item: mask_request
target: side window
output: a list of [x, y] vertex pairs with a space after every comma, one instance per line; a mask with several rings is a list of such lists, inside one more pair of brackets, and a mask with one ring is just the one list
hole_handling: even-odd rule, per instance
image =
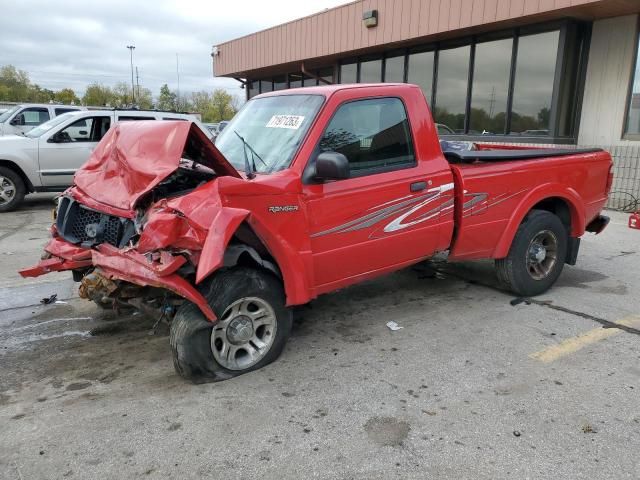
[[111, 122], [111, 117], [95, 117], [93, 120], [93, 124], [91, 134], [91, 141], [97, 142], [101, 140], [110, 128]]
[[79, 109], [67, 108], [55, 108], [55, 115], [58, 116], [64, 114], [64, 113], [73, 112], [77, 111]]
[[354, 177], [405, 168], [415, 165], [415, 157], [407, 115], [402, 101], [397, 98], [381, 98], [349, 102], [340, 107], [329, 124], [320, 142], [320, 151], [334, 151], [345, 155], [349, 162], [351, 177]]
[[136, 116], [119, 116], [117, 121], [129, 121], [148, 120], [155, 120], [155, 118], [154, 117]]
[[180, 118], [164, 117], [163, 120], [178, 121], [187, 121], [187, 119], [185, 118]]
[[110, 126], [111, 119], [109, 117], [101, 116], [99, 117], [92, 117], [80, 119], [66, 127], [52, 137], [59, 143], [99, 142], [108, 130]]
[[72, 123], [63, 129], [55, 135], [58, 141], [62, 143], [83, 142], [87, 142], [91, 141], [91, 131], [95, 118], [84, 118]]
[[32, 126], [37, 126], [49, 120], [50, 118], [49, 113], [47, 108], [31, 107], [25, 109], [19, 114], [15, 118], [22, 117], [23, 120], [18, 122], [19, 125]]

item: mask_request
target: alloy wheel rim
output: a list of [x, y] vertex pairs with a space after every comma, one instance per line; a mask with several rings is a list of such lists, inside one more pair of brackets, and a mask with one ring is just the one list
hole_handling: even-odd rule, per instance
[[277, 327], [276, 316], [272, 307], [262, 299], [255, 297], [245, 297], [234, 302], [225, 310], [218, 323], [214, 326], [211, 336], [211, 347], [215, 360], [223, 367], [230, 370], [244, 370], [253, 366], [263, 359], [270, 350], [274, 342]]
[[527, 270], [530, 276], [535, 280], [543, 280], [552, 272], [557, 262], [558, 243], [556, 235], [548, 229], [540, 232], [532, 239], [526, 252], [526, 260]]
[[16, 189], [15, 185], [12, 180], [4, 176], [0, 176], [0, 205], [6, 205], [12, 201], [16, 194]]

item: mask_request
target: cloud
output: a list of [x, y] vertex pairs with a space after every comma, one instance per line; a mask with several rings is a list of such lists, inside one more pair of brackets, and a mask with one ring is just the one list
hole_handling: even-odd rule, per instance
[[244, 93], [235, 79], [213, 78], [210, 52], [213, 45], [316, 12], [343, 3], [345, 0], [282, 0], [271, 2], [252, 0], [237, 2], [190, 0], [175, 1], [164, 0], [137, 2], [114, 0], [106, 2], [91, 2], [72, 0], [33, 0], [28, 2], [11, 2], [3, 6], [3, 17], [7, 19], [0, 30], [0, 43], [3, 47], [2, 64], [10, 64], [28, 72], [32, 81], [45, 88], [60, 89], [69, 86], [81, 95], [88, 84], [95, 82], [111, 85], [121, 81], [130, 83], [131, 78], [129, 45], [135, 45], [134, 64], [138, 69], [141, 86], [149, 88], [156, 96], [161, 85], [167, 83], [173, 89], [177, 89], [176, 54], [179, 58], [180, 90], [185, 93], [216, 88], [224, 88], [234, 95], [244, 98]]

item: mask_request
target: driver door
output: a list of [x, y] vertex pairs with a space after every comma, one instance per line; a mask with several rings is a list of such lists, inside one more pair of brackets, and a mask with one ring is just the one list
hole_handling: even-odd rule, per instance
[[440, 232], [444, 214], [451, 215], [452, 195], [451, 172], [426, 172], [425, 162], [418, 160], [404, 103], [400, 98], [388, 97], [384, 98], [371, 98], [346, 102], [339, 106], [320, 140], [317, 151], [335, 152], [344, 155], [349, 163], [349, 178], [331, 181], [311, 182], [303, 187], [308, 213], [315, 282], [318, 293], [332, 290], [431, 255], [441, 244]]
[[73, 175], [89, 158], [98, 143], [110, 127], [111, 117], [103, 116], [82, 117], [74, 122], [44, 136], [39, 139], [39, 162], [41, 179], [43, 186], [52, 187], [67, 187], [73, 183]]

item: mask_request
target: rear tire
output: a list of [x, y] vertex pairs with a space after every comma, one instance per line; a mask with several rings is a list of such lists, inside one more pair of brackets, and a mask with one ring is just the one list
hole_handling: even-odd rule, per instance
[[263, 271], [242, 267], [218, 273], [207, 282], [202, 292], [218, 318], [216, 323], [209, 322], [197, 306], [189, 302], [180, 307], [171, 325], [170, 342], [175, 370], [179, 375], [196, 383], [225, 380], [263, 367], [276, 360], [281, 353], [290, 334], [292, 323], [291, 310], [285, 307], [285, 295], [281, 282], [272, 275]]
[[539, 210], [532, 210], [518, 228], [507, 257], [495, 261], [497, 275], [503, 286], [518, 295], [527, 297], [541, 294], [548, 290], [555, 282], [561, 273], [566, 259], [568, 239], [568, 234], [566, 228], [557, 216], [547, 211]]
[[11, 169], [6, 167], [0, 166], [0, 212], [6, 212], [13, 211], [23, 200], [26, 193], [26, 187], [20, 175]]

